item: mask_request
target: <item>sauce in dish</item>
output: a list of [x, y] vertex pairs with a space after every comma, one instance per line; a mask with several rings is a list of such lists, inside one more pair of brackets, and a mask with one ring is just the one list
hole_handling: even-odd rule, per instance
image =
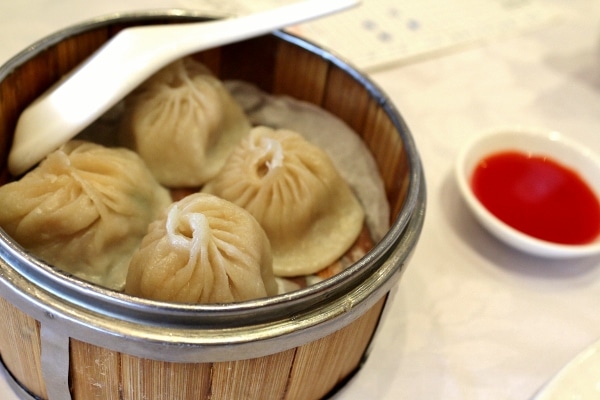
[[524, 233], [539, 239], [561, 244], [584, 244], [593, 241], [600, 233], [600, 201], [584, 180], [574, 171], [547, 157], [527, 154], [515, 151], [506, 151], [493, 154], [481, 160], [475, 168], [471, 182], [474, 194], [491, 213], [510, 226]]

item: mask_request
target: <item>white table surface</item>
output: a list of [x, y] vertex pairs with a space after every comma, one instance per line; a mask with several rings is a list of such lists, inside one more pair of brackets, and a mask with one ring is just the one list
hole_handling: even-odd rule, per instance
[[[492, 237], [478, 225], [459, 198], [451, 173], [454, 159], [461, 145], [469, 138], [496, 127], [517, 124], [558, 130], [600, 152], [600, 0], [547, 0], [553, 4], [560, 4], [572, 12], [567, 20], [533, 32], [499, 40], [416, 62], [371, 73], [372, 77], [392, 99], [412, 130], [424, 164], [428, 189], [428, 210], [422, 236], [366, 365], [336, 398], [340, 400], [387, 399], [528, 399], [556, 372], [582, 349], [600, 337], [600, 258], [554, 261], [530, 257], [509, 248]], [[92, 2], [69, 0], [20, 0], [0, 2], [0, 63], [4, 61], [34, 41], [60, 28], [100, 15], [120, 11], [144, 8], [190, 7], [192, 0], [107, 0]], [[9, 400], [16, 398], [4, 381], [0, 381], [0, 399]]]

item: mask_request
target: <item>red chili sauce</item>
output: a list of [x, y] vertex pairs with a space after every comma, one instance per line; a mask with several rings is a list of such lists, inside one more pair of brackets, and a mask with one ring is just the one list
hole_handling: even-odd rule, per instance
[[532, 156], [514, 151], [507, 151], [490, 155], [479, 162], [475, 169], [471, 183], [475, 195], [492, 214], [519, 231], [542, 240], [563, 244], [584, 244], [593, 241], [600, 233], [600, 201], [590, 188], [577, 173], [547, 157], [541, 156]]

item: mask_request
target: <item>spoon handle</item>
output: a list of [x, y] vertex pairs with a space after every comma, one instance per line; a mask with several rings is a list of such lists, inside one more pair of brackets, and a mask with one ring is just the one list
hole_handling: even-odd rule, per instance
[[356, 5], [360, 0], [307, 0], [235, 18], [205, 22], [127, 28], [119, 33], [61, 81], [49, 89], [24, 110], [18, 121], [8, 163], [12, 175], [19, 175], [34, 165], [55, 149], [70, 139], [95, 120], [156, 71], [178, 58], [203, 50], [266, 34], [274, 30], [327, 15]]

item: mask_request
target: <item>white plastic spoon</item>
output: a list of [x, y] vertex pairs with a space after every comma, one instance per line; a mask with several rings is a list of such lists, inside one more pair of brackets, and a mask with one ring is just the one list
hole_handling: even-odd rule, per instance
[[134, 27], [123, 30], [103, 46], [71, 74], [44, 93], [23, 111], [18, 120], [8, 162], [9, 171], [14, 175], [19, 175], [33, 166], [48, 154], [73, 137], [100, 116], [151, 75], [169, 63], [181, 57], [203, 50], [265, 34], [271, 31], [333, 13], [358, 4], [359, 0], [308, 0], [237, 18], [207, 22]]

